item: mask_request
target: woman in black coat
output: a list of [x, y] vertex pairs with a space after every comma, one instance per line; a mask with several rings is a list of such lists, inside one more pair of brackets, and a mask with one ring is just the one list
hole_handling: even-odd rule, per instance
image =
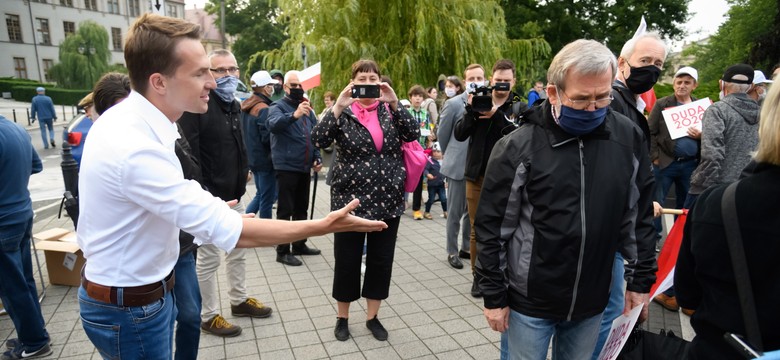
[[[349, 338], [348, 320], [350, 304], [362, 296], [367, 299], [367, 326], [375, 338], [382, 341], [387, 339], [387, 332], [376, 317], [382, 300], [388, 298], [395, 246], [400, 217], [404, 210], [404, 184], [406, 177], [401, 146], [403, 142], [416, 141], [419, 136], [419, 127], [410, 114], [398, 104], [398, 99], [393, 89], [386, 83], [380, 81], [381, 74], [376, 63], [370, 60], [359, 60], [352, 65], [352, 80], [339, 95], [333, 107], [328, 110], [312, 131], [312, 140], [316, 147], [323, 148], [335, 141], [339, 149], [333, 173], [331, 188], [331, 207], [337, 209], [355, 198], [360, 200], [360, 207], [355, 211], [355, 215], [369, 219], [382, 220], [389, 226], [384, 231], [371, 233], [336, 233], [334, 237], [335, 271], [332, 297], [338, 301], [338, 315], [334, 336], [343, 342]], [[352, 85], [379, 85], [380, 98], [352, 98]], [[360, 271], [364, 242], [366, 242], [366, 266], [364, 282], [361, 295]]]
[[[700, 195], [690, 211], [685, 228], [674, 278], [677, 299], [680, 307], [696, 309], [690, 320], [696, 335], [691, 344], [690, 359], [738, 359], [744, 357], [725, 341], [723, 335], [727, 333], [746, 335], [731, 257], [721, 214], [721, 201], [726, 185], [710, 187]], [[735, 206], [747, 264], [756, 310], [764, 351], [780, 349], [780, 270], [777, 263], [780, 258], [780, 227], [776, 224], [780, 218], [780, 130], [780, 86], [775, 85], [770, 90], [761, 110], [758, 149], [748, 175], [739, 181], [735, 195]]]

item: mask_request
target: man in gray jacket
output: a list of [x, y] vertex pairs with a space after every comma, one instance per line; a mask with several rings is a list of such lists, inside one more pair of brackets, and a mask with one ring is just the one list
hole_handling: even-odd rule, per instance
[[691, 179], [691, 186], [684, 208], [691, 208], [697, 196], [710, 186], [729, 183], [737, 180], [742, 170], [750, 161], [752, 152], [756, 150], [758, 143], [758, 126], [759, 104], [747, 95], [753, 86], [754, 69], [749, 65], [745, 64], [736, 64], [727, 69], [720, 81], [721, 95], [722, 101], [716, 102], [705, 111], [702, 121], [701, 158], [699, 165], [693, 173]]
[[[444, 156], [442, 160], [441, 172], [447, 179], [448, 216], [446, 226], [446, 235], [448, 262], [453, 268], [459, 269], [464, 268], [460, 258], [470, 259], [470, 252], [463, 249], [470, 249], [470, 224], [467, 209], [464, 174], [468, 147], [468, 141], [459, 141], [454, 138], [454, 124], [465, 115], [465, 105], [468, 98], [468, 92], [464, 92], [446, 101], [439, 117], [439, 126], [437, 130], [437, 136]], [[480, 73], [484, 74], [480, 67], [469, 67], [464, 73], [464, 78], [474, 77]], [[458, 231], [462, 233], [461, 248], [459, 252], [457, 247]]]

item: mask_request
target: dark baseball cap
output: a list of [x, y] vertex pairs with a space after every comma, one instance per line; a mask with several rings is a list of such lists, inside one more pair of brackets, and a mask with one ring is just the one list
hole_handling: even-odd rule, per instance
[[754, 70], [751, 65], [743, 64], [735, 64], [726, 69], [721, 79], [725, 82], [735, 83], [740, 84], [752, 84], [754, 76]]
[[272, 78], [278, 76], [284, 77], [284, 75], [281, 71], [277, 69], [274, 69], [270, 71], [270, 75]]

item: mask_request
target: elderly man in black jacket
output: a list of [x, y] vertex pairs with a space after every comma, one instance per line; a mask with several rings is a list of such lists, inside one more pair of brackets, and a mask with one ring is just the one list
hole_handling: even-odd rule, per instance
[[475, 223], [479, 256], [476, 270], [481, 276], [479, 286], [484, 296], [485, 314], [491, 329], [506, 333], [509, 356], [514, 359], [545, 359], [554, 334], [553, 359], [589, 359], [595, 347], [601, 318], [608, 301], [614, 252], [619, 251], [627, 258], [625, 313], [637, 306], [642, 306], [640, 321], [647, 317], [648, 293], [655, 279], [656, 266], [652, 221], [653, 180], [644, 134], [623, 116], [609, 109], [611, 85], [618, 63], [607, 47], [593, 40], [578, 40], [567, 45], [555, 56], [548, 71], [548, 99], [524, 118], [526, 124], [497, 142], [488, 162]]

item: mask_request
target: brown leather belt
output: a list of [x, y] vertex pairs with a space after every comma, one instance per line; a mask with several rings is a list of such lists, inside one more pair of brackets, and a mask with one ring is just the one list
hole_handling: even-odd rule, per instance
[[[139, 286], [118, 288], [101, 285], [90, 281], [82, 274], [82, 285], [90, 297], [96, 300], [111, 304], [132, 307], [143, 306], [154, 302], [165, 296], [166, 292], [172, 290], [175, 283], [175, 274], [173, 270], [165, 279], [151, 284]], [[120, 303], [118, 297], [118, 290], [122, 288], [122, 298]]]

